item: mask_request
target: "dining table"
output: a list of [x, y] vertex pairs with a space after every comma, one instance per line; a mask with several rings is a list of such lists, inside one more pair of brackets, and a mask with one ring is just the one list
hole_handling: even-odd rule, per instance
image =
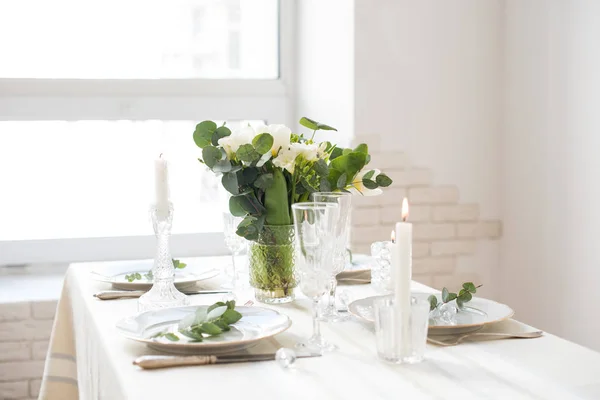
[[[66, 274], [53, 329], [40, 396], [44, 400], [99, 399], [120, 400], [203, 399], [272, 400], [358, 399], [600, 399], [600, 353], [548, 333], [539, 338], [466, 341], [454, 346], [427, 345], [424, 362], [416, 364], [392, 364], [378, 359], [373, 325], [349, 315], [344, 321], [320, 324], [323, 336], [339, 348], [320, 357], [302, 358], [286, 369], [279, 361], [271, 361], [179, 367], [150, 370], [141, 369], [132, 362], [140, 356], [162, 354], [142, 344], [124, 337], [115, 327], [118, 320], [138, 314], [138, 299], [100, 300], [93, 294], [111, 288], [109, 283], [95, 281], [89, 271], [102, 267], [102, 263], [77, 263], [70, 266]], [[298, 293], [295, 302], [278, 305], [256, 303], [251, 287], [233, 292], [239, 305], [253, 299], [253, 306], [274, 309], [290, 317], [292, 324], [288, 330], [258, 345], [270, 352], [282, 347], [291, 348], [312, 333], [311, 301]], [[377, 294], [370, 284], [338, 286], [347, 298], [354, 300]], [[192, 305], [208, 305], [222, 300], [224, 294], [191, 294], [190, 299]], [[221, 283], [221, 277], [199, 282], [202, 289], [216, 289]], [[227, 258], [213, 257], [200, 259], [209, 267], [223, 264]], [[434, 289], [413, 281], [411, 290], [435, 293]]]

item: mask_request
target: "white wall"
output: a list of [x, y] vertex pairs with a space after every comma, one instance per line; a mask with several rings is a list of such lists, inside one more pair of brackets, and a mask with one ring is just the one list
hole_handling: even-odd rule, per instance
[[[296, 122], [303, 116], [325, 123], [338, 129], [338, 133], [327, 131], [317, 135], [318, 140], [328, 140], [344, 146], [349, 145], [354, 129], [354, 2], [346, 0], [303, 0], [295, 2], [297, 17], [297, 34], [295, 59], [296, 77]], [[300, 132], [306, 132], [306, 128], [301, 128]]]
[[505, 81], [506, 85], [501, 188], [504, 234], [499, 282], [501, 289], [501, 299], [513, 305], [519, 318], [544, 329], [593, 348], [600, 350], [600, 321], [595, 317], [600, 299], [600, 182], [600, 169], [600, 46], [600, 3], [596, 1], [507, 0], [505, 20]]
[[[382, 147], [389, 151], [405, 152], [414, 164], [433, 170], [434, 183], [458, 185], [461, 202], [479, 204], [482, 218], [499, 218], [499, 162], [498, 141], [502, 113], [500, 80], [502, 68], [502, 50], [501, 1], [457, 0], [445, 2], [430, 0], [415, 1], [407, 0], [355, 0], [355, 96], [356, 102], [355, 129], [357, 134], [379, 133], [383, 135]], [[477, 272], [486, 283], [484, 294], [494, 296], [489, 277], [498, 264], [499, 242], [478, 242], [476, 255], [460, 257], [458, 273]]]

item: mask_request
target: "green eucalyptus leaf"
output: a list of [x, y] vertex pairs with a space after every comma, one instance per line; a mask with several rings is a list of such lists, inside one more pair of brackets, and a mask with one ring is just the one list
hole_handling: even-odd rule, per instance
[[202, 153], [203, 159], [205, 163], [208, 167], [212, 169], [216, 164], [217, 162], [221, 160], [222, 155], [221, 151], [217, 148], [212, 146], [207, 146], [203, 148]]
[[242, 314], [241, 314], [237, 311], [233, 309], [228, 309], [221, 317], [222, 320], [228, 324], [233, 324], [240, 320], [242, 318]]
[[233, 167], [230, 161], [226, 159], [218, 161], [212, 168], [212, 171], [216, 173], [224, 173], [233, 171]]
[[434, 295], [430, 295], [428, 298], [428, 300], [430, 304], [430, 311], [434, 310], [437, 306], [438, 301], [436, 296]]
[[456, 299], [457, 298], [457, 294], [452, 292], [450, 292], [448, 296], [448, 300], [447, 301], [449, 302]]
[[461, 299], [464, 303], [469, 302], [472, 298], [472, 294], [470, 292], [466, 291], [461, 297]]
[[273, 174], [271, 173], [268, 173], [261, 175], [254, 181], [253, 185], [258, 188], [265, 189], [269, 188], [273, 183]]
[[237, 229], [236, 234], [249, 240], [256, 240], [260, 231], [261, 231], [264, 224], [264, 215], [258, 218], [251, 216], [246, 216], [243, 221], [239, 224]]
[[446, 303], [448, 302], [449, 292], [447, 288], [445, 286], [442, 290], [442, 300], [445, 304]]
[[239, 185], [238, 180], [237, 173], [233, 172], [226, 172], [228, 173], [224, 173], [222, 177], [221, 182], [224, 188], [230, 193], [234, 195], [238, 195], [239, 193]]
[[318, 191], [318, 190], [311, 186], [307, 180], [303, 176], [300, 178], [300, 182], [303, 188], [304, 187], [309, 193], [313, 193]]
[[363, 176], [363, 180], [371, 180], [376, 171], [374, 170], [370, 170]]
[[342, 173], [337, 180], [336, 185], [337, 188], [340, 189], [344, 188], [346, 185], [347, 180], [347, 176], [346, 173]]
[[191, 341], [194, 342], [202, 342], [204, 338], [203, 337], [202, 335], [193, 331], [189, 330], [179, 330], [179, 333], [193, 340]]
[[463, 288], [468, 291], [472, 293], [474, 293], [476, 292], [476, 288], [474, 284], [471, 282], [465, 282], [467, 283], [463, 283]]
[[319, 190], [322, 192], [330, 192], [332, 189], [330, 184], [327, 178], [326, 177], [322, 177], [320, 181]]
[[318, 122], [313, 120], [306, 117], [302, 117], [299, 122], [300, 124], [301, 125], [311, 130], [317, 130], [318, 128]]
[[211, 140], [212, 145], [217, 146], [218, 146], [218, 140], [224, 137], [230, 136], [231, 135], [231, 131], [228, 127], [224, 126], [220, 126], [222, 127], [219, 127], [215, 130]]
[[222, 333], [222, 329], [220, 327], [215, 324], [211, 322], [204, 322], [200, 327], [201, 330], [205, 333], [211, 335], [218, 335], [218, 334]]
[[213, 134], [217, 128], [216, 122], [206, 120], [208, 121], [199, 122], [196, 126], [193, 136], [194, 141], [198, 147], [203, 148], [211, 144], [212, 140]]
[[314, 163], [314, 168], [316, 173], [321, 176], [327, 176], [329, 173], [329, 167], [326, 162], [323, 159], [319, 159], [318, 161]]
[[272, 146], [273, 146], [274, 140], [272, 135], [268, 133], [261, 133], [253, 139], [252, 143], [256, 151], [261, 155], [263, 155], [271, 150]]
[[258, 169], [253, 167], [249, 167], [244, 169], [243, 168], [241, 175], [242, 175], [241, 184], [244, 185], [251, 185], [256, 179], [259, 173]]
[[248, 214], [244, 207], [242, 205], [243, 198], [245, 198], [245, 196], [232, 196], [229, 200], [229, 209], [231, 214], [236, 217], [244, 217]]
[[231, 310], [235, 309], [236, 301], [234, 300], [229, 300], [224, 304], [226, 305], [228, 309], [233, 309]]
[[393, 180], [386, 175], [382, 173], [377, 176], [376, 179], [377, 184], [382, 187], [387, 187], [391, 185]]
[[377, 189], [379, 186], [376, 182], [371, 180], [365, 179], [363, 178], [362, 182], [365, 187], [365, 188], [373, 190], [373, 189]]
[[171, 341], [178, 341], [180, 340], [178, 336], [173, 333], [169, 333], [171, 332], [164, 334], [164, 337]]
[[250, 163], [260, 158], [260, 155], [259, 155], [251, 144], [242, 144], [238, 149], [236, 153], [237, 158], [242, 161]]
[[458, 308], [462, 308], [464, 304], [464, 303], [461, 297], [458, 297], [456, 300], [456, 301]]

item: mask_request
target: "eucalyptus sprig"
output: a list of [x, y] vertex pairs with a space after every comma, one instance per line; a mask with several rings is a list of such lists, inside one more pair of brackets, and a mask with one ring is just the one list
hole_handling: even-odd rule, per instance
[[[442, 293], [442, 303], [448, 303], [455, 300], [459, 308], [462, 308], [463, 305], [468, 302], [472, 299], [474, 293], [476, 293], [477, 289], [483, 285], [476, 286], [471, 282], [467, 282], [462, 284], [462, 288], [458, 294], [450, 291], [445, 287], [443, 288]], [[430, 311], [433, 310], [441, 304], [435, 295], [428, 296], [428, 298], [430, 305]]]
[[[235, 301], [231, 300], [226, 302], [218, 302], [206, 308], [200, 307], [194, 312], [183, 318], [178, 325], [178, 333], [191, 339], [190, 342], [202, 342], [206, 336], [215, 336], [230, 330], [230, 326], [238, 321], [242, 318], [242, 314], [235, 310]], [[171, 341], [179, 341], [180, 337], [176, 333], [170, 332], [160, 332], [152, 337], [155, 338], [164, 337]]]
[[[138, 272], [136, 272], [129, 274], [125, 275], [125, 279], [130, 283], [135, 281], [136, 280], [141, 280], [143, 276], [145, 279], [149, 281], [153, 280], [153, 275], [152, 270], [151, 270], [146, 273], [142, 275]], [[185, 268], [188, 264], [181, 262], [182, 261], [176, 259], [172, 259], [173, 264], [176, 270], [177, 269], [181, 269]]]

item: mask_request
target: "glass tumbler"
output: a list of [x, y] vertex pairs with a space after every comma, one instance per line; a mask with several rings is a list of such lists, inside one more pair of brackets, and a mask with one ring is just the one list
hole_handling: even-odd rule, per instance
[[383, 360], [393, 363], [417, 363], [423, 360], [426, 346], [430, 306], [428, 300], [411, 298], [411, 303], [407, 310], [402, 310], [396, 305], [393, 297], [387, 296], [376, 299], [374, 304], [376, 341], [378, 356]]

